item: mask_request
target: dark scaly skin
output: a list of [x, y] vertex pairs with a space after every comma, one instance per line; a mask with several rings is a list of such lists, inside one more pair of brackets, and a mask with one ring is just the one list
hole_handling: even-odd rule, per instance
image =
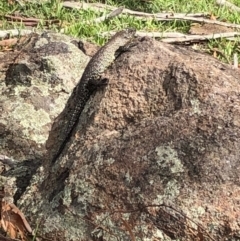
[[90, 97], [93, 93], [99, 86], [103, 86], [107, 84], [109, 80], [100, 78], [102, 74], [118, 56], [121, 52], [125, 51], [124, 46], [129, 43], [130, 43], [134, 36], [136, 31], [135, 29], [126, 29], [116, 33], [103, 47], [101, 47], [88, 63], [80, 80], [76, 87], [75, 87], [71, 96], [68, 101], [67, 105], [69, 115], [61, 131], [58, 141], [60, 145], [57, 151], [52, 160], [52, 165], [61, 154], [66, 144], [71, 137], [72, 133], [78, 122], [78, 120], [86, 104]]

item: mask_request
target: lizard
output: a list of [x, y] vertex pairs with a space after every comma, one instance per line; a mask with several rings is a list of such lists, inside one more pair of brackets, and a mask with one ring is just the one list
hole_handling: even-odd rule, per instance
[[59, 140], [59, 146], [56, 151], [56, 153], [53, 157], [52, 164], [54, 164], [59, 156], [60, 156], [67, 143], [71, 137], [74, 130], [78, 122], [80, 116], [86, 104], [90, 97], [98, 87], [108, 85], [108, 78], [102, 78], [103, 73], [113, 62], [121, 53], [126, 51], [135, 44], [132, 44], [132, 40], [137, 30], [131, 28], [127, 28], [116, 33], [104, 46], [100, 48], [97, 52], [91, 59], [87, 65], [84, 71], [80, 80], [74, 89], [70, 97], [67, 102], [66, 106], [68, 114], [67, 119], [60, 131]]

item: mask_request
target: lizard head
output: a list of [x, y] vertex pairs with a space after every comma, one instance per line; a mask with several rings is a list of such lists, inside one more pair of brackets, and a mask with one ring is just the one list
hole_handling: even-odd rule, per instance
[[127, 39], [132, 39], [134, 36], [136, 32], [136, 29], [132, 28], [128, 28], [124, 29], [120, 31], [115, 34], [116, 37], [119, 37]]
[[121, 31], [118, 33], [122, 32], [120, 33], [123, 34], [124, 38], [131, 39], [133, 38], [136, 32], [136, 29], [132, 28], [128, 28], [126, 29], [125, 29]]

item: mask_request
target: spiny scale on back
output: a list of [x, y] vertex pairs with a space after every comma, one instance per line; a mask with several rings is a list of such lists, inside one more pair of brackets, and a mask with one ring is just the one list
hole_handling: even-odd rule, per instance
[[92, 93], [96, 90], [98, 86], [106, 85], [107, 83], [106, 79], [101, 79], [102, 74], [110, 65], [115, 59], [119, 53], [120, 48], [124, 46], [132, 40], [135, 34], [136, 30], [130, 28], [117, 32], [107, 43], [107, 44], [100, 48], [96, 54], [92, 58], [87, 65], [81, 78], [78, 84], [74, 89], [72, 94], [68, 101], [66, 108], [68, 108], [68, 117], [61, 130], [61, 133], [59, 137], [59, 147], [52, 161], [52, 165], [62, 152], [66, 144], [70, 138], [74, 129], [78, 122], [79, 117]]

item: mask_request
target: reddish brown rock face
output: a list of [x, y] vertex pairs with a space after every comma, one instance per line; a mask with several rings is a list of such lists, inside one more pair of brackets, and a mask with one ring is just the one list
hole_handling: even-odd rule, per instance
[[[29, 216], [32, 223], [36, 222], [36, 217], [41, 213], [45, 219], [40, 228], [47, 237], [54, 237], [58, 240], [125, 240], [217, 240], [238, 240], [240, 233], [239, 229], [240, 209], [238, 202], [240, 191], [239, 185], [240, 153], [240, 76], [239, 71], [221, 63], [211, 57], [180, 47], [164, 44], [146, 38], [140, 40], [137, 46], [120, 56], [104, 74], [110, 81], [108, 87], [92, 96], [81, 115], [75, 135], [71, 139], [63, 154], [50, 169], [47, 163], [47, 159], [34, 177], [27, 191], [18, 202], [24, 214]], [[53, 236], [57, 233], [62, 235]]]

